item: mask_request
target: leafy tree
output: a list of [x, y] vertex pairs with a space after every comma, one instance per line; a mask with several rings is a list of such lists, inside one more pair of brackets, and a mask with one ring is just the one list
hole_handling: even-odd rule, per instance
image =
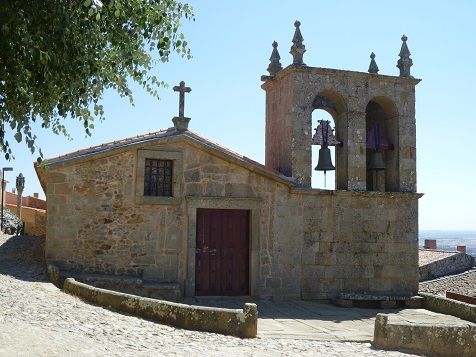
[[36, 136], [32, 127], [33, 122], [39, 121], [42, 127], [69, 137], [64, 120], [69, 117], [83, 122], [86, 135], [90, 135], [94, 119], [104, 120], [104, 112], [101, 102], [105, 89], [112, 89], [133, 103], [133, 96], [128, 84], [129, 78], [138, 83], [152, 95], [158, 98], [157, 88], [166, 84], [151, 74], [151, 70], [159, 61], [167, 62], [172, 51], [190, 59], [190, 52], [183, 35], [179, 30], [182, 18], [194, 20], [192, 9], [189, 5], [172, 0], [3, 0], [0, 9], [0, 148], [8, 161], [13, 155], [8, 139], [12, 137], [18, 142], [24, 142], [33, 152], [38, 148], [41, 162], [42, 153], [35, 143]]

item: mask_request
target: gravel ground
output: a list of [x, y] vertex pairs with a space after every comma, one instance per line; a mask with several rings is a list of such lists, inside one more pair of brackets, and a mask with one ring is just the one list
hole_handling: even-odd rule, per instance
[[410, 356], [399, 352], [390, 352], [373, 349], [368, 343], [330, 342], [321, 341], [265, 338], [243, 339], [215, 334], [183, 330], [112, 312], [103, 308], [91, 305], [64, 293], [48, 282], [45, 275], [42, 249], [43, 243], [42, 239], [25, 236], [9, 236], [0, 234], [0, 356], [175, 356], [328, 356]]

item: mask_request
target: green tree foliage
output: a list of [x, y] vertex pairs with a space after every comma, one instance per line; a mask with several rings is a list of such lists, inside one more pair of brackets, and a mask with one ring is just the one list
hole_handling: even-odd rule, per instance
[[0, 148], [8, 161], [13, 155], [8, 139], [23, 142], [34, 152], [38, 148], [41, 162], [42, 153], [35, 143], [36, 136], [32, 127], [33, 122], [39, 121], [42, 127], [49, 129], [54, 133], [68, 135], [65, 118], [76, 119], [83, 123], [86, 135], [90, 135], [94, 119], [105, 119], [101, 101], [105, 89], [112, 89], [133, 103], [133, 96], [128, 84], [129, 78], [140, 84], [152, 95], [158, 98], [157, 89], [165, 84], [150, 73], [158, 61], [167, 62], [172, 51], [190, 59], [190, 52], [183, 35], [179, 30], [182, 18], [194, 20], [191, 6], [172, 0], [2, 0], [0, 8]]

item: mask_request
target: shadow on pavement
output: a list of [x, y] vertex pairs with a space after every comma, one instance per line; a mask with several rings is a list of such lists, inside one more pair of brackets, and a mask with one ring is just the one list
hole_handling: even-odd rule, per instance
[[259, 319], [284, 319], [307, 320], [314, 320], [331, 321], [336, 323], [353, 320], [372, 319], [379, 313], [399, 312], [399, 309], [354, 308], [345, 308], [322, 302], [297, 300], [281, 302], [276, 302], [260, 299], [252, 299], [244, 297], [230, 298], [211, 298], [205, 297], [203, 298], [190, 298], [184, 299], [183, 303], [204, 306], [227, 308], [243, 308], [244, 303], [249, 302], [257, 303], [258, 309]]
[[0, 239], [0, 274], [4, 275], [8, 275], [20, 280], [29, 281], [48, 281], [46, 276], [44, 254], [44, 238], [23, 235], [21, 236], [10, 236], [12, 237], [2, 236]]

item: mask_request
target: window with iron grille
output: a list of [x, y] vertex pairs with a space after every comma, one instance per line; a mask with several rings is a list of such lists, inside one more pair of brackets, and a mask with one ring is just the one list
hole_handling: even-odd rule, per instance
[[172, 197], [173, 195], [172, 185], [173, 171], [173, 160], [149, 159], [145, 158], [145, 162], [144, 185], [144, 196], [155, 196]]

